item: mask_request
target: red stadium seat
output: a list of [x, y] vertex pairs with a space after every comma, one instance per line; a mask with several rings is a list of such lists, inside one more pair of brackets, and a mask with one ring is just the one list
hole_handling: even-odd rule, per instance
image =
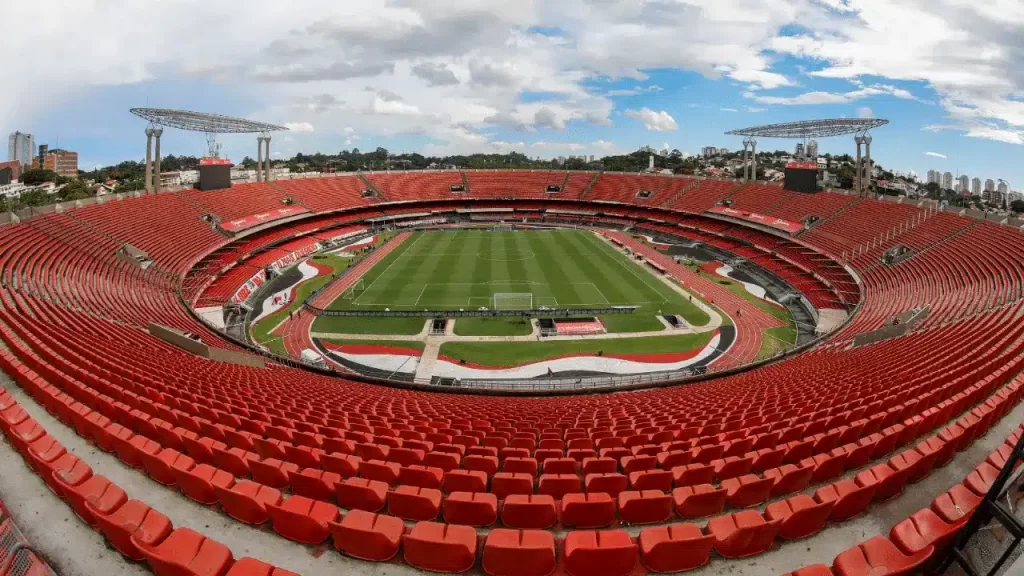
[[624, 531], [609, 530], [607, 531], [575, 531], [568, 534], [565, 539], [565, 570], [571, 576], [624, 576], [632, 572], [637, 562], [638, 548]]
[[443, 504], [443, 518], [447, 523], [474, 526], [488, 526], [495, 523], [497, 519], [497, 498], [494, 494], [478, 492], [474, 493], [468, 492], [455, 492], [448, 495]]
[[727, 489], [716, 489], [712, 484], [701, 484], [694, 486], [684, 486], [673, 490], [672, 495], [676, 511], [682, 518], [698, 518], [719, 513], [724, 509], [727, 497]]
[[916, 554], [908, 556], [898, 550], [893, 543], [886, 538], [877, 536], [865, 542], [838, 555], [833, 562], [833, 568], [836, 576], [854, 576], [897, 575], [910, 574], [921, 568], [922, 564], [932, 555], [933, 550], [930, 546]]
[[525, 495], [518, 494], [508, 496], [504, 501], [501, 513], [501, 520], [504, 525], [512, 528], [525, 529], [542, 529], [552, 527], [557, 522], [557, 513], [555, 501], [550, 495]]
[[266, 508], [275, 532], [284, 537], [305, 544], [318, 544], [326, 540], [329, 534], [328, 523], [334, 521], [338, 515], [338, 509], [332, 504], [314, 500], [301, 496], [291, 496], [280, 505], [266, 504]]
[[619, 514], [622, 521], [629, 524], [644, 524], [664, 522], [672, 515], [673, 503], [671, 496], [663, 492], [655, 490], [647, 490], [645, 491], [631, 491], [623, 492], [618, 495], [618, 502]]
[[708, 523], [708, 532], [714, 537], [714, 548], [722, 556], [728, 558], [741, 558], [755, 555], [770, 549], [781, 526], [781, 520], [766, 521], [758, 512], [747, 510], [730, 515], [712, 518]]
[[180, 576], [185, 574], [199, 576], [221, 576], [226, 574], [232, 562], [232, 554], [227, 547], [188, 528], [178, 528], [156, 546], [151, 546], [140, 538], [132, 537], [132, 541], [143, 555], [156, 575], [161, 576]]
[[648, 528], [641, 531], [638, 539], [642, 563], [650, 570], [656, 572], [680, 572], [690, 570], [706, 564], [709, 560], [714, 543], [712, 536], [703, 534], [699, 528], [692, 524], [674, 524], [666, 526]]
[[610, 526], [615, 520], [616, 504], [610, 495], [603, 493], [589, 493], [585, 494], [573, 493], [564, 496], [561, 501], [561, 521], [565, 526], [580, 528], [594, 528]]
[[112, 547], [130, 560], [140, 561], [146, 558], [140, 550], [136, 541], [145, 546], [153, 547], [164, 541], [172, 533], [172, 525], [168, 518], [139, 500], [129, 500], [112, 512], [104, 514], [87, 502], [86, 505], [92, 513], [98, 527]]
[[485, 540], [482, 563], [484, 571], [491, 576], [547, 576], [556, 570], [556, 554], [554, 537], [550, 532], [538, 530], [516, 530], [496, 529], [490, 531]]
[[394, 491], [389, 493], [387, 498], [388, 504], [388, 514], [407, 520], [414, 520], [419, 521], [436, 519], [440, 512], [442, 497], [441, 492], [435, 489], [406, 486], [398, 486]]
[[399, 518], [357, 510], [353, 510], [343, 516], [340, 522], [328, 522], [335, 548], [347, 555], [364, 560], [373, 561], [386, 561], [391, 559], [397, 554], [404, 529], [404, 524]]
[[782, 521], [779, 531], [779, 537], [789, 540], [804, 538], [818, 532], [825, 526], [834, 505], [832, 502], [818, 503], [808, 496], [801, 494], [785, 500], [770, 503], [765, 510], [765, 518], [769, 521]]
[[477, 541], [477, 533], [472, 527], [428, 522], [419, 522], [403, 538], [404, 555], [406, 562], [414, 567], [435, 572], [457, 573], [469, 570], [475, 564]]

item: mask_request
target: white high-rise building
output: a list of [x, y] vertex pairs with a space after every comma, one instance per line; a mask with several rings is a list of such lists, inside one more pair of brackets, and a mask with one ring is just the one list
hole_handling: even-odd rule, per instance
[[941, 184], [940, 179], [941, 181], [941, 173], [935, 170], [928, 170], [926, 183], [930, 184], [933, 183], [937, 184]]
[[997, 190], [999, 194], [1004, 196], [1008, 193], [1009, 189], [1008, 183], [1004, 180], [1000, 179], [997, 186]]
[[8, 161], [19, 161], [22, 165], [30, 163], [34, 155], [35, 147], [34, 137], [32, 135], [19, 132], [14, 132], [9, 135]]
[[970, 178], [966, 175], [961, 175], [957, 180], [957, 184], [958, 186], [957, 191], [962, 194], [969, 193], [970, 189]]
[[818, 143], [814, 140], [810, 140], [807, 144], [806, 150], [806, 154], [809, 159], [816, 159], [818, 155]]
[[799, 142], [796, 144], [794, 156], [798, 159], [805, 159], [805, 148], [803, 142]]
[[950, 171], [943, 172], [941, 186], [944, 189], [953, 189], [953, 175]]
[[995, 182], [991, 179], [987, 179], [985, 182], [984, 187], [984, 191], [989, 192], [995, 191], [996, 187]]
[[971, 191], [972, 195], [980, 196], [982, 191], [982, 182], [980, 178], [976, 177], [971, 180]]

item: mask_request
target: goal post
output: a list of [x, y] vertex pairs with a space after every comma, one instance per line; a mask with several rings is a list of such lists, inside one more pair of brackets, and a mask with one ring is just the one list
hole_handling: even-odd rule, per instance
[[361, 277], [355, 281], [355, 283], [344, 291], [343, 295], [343, 299], [352, 300], [360, 294], [365, 290], [364, 281]]
[[493, 305], [495, 310], [528, 310], [533, 309], [533, 293], [493, 293]]

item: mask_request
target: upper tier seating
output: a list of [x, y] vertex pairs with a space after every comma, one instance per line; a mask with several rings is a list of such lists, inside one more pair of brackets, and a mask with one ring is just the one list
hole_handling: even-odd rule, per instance
[[455, 171], [442, 171], [440, 172], [391, 172], [371, 173], [367, 174], [368, 180], [381, 192], [387, 201], [435, 200], [450, 200], [458, 196], [450, 191], [450, 186], [463, 184], [462, 173]]
[[362, 191], [368, 188], [365, 182], [357, 176], [348, 174], [334, 177], [314, 178], [274, 181], [271, 185], [283, 192], [280, 196], [290, 196], [299, 204], [315, 212], [319, 212], [335, 209], [340, 206], [355, 206], [374, 203], [377, 199], [362, 196]]
[[733, 192], [742, 185], [734, 181], [730, 181], [706, 179], [701, 181], [694, 187], [687, 190], [677, 199], [666, 207], [673, 209], [694, 212], [702, 212], [709, 209]]
[[780, 187], [753, 183], [744, 186], [728, 197], [732, 202], [732, 208], [739, 210], [763, 214], [769, 214], [772, 208], [784, 203], [788, 202], [799, 194], [787, 191]]
[[273, 184], [265, 183], [256, 183], [236, 184], [230, 189], [215, 191], [186, 190], [179, 193], [195, 204], [203, 207], [217, 216], [223, 221], [264, 213], [286, 207], [284, 200], [289, 194], [276, 187], [277, 183]]
[[[675, 178], [665, 176], [644, 176], [640, 175], [605, 172], [601, 174], [587, 196], [587, 200], [602, 200], [633, 204], [650, 204], [657, 205], [667, 200], [663, 191]], [[651, 193], [647, 198], [638, 197], [638, 193], [645, 190]]]
[[[466, 171], [472, 197], [477, 198], [497, 197], [502, 198], [559, 198], [569, 195], [564, 192], [553, 194], [546, 192], [548, 185], [564, 185], [567, 177], [567, 172], [549, 171]], [[576, 198], [581, 190], [577, 191]]]

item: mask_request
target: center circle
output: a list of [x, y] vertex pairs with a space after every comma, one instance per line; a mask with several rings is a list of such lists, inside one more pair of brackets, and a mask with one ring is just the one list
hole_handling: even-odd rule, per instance
[[485, 260], [492, 261], [508, 262], [529, 260], [535, 258], [535, 253], [529, 250], [485, 250], [478, 253], [478, 258]]

